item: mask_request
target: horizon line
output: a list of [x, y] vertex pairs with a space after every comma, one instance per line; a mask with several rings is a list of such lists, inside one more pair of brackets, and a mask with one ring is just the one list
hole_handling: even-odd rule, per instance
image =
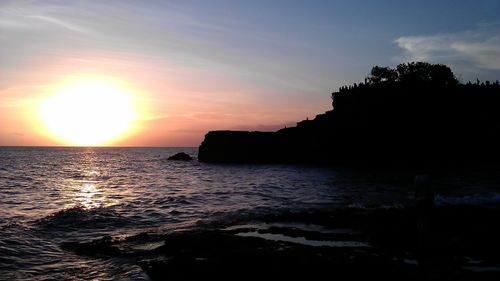
[[66, 145], [68, 146], [62, 145], [0, 145], [0, 148], [10, 148], [8, 147], [17, 148], [197, 148], [200, 146], [76, 146]]

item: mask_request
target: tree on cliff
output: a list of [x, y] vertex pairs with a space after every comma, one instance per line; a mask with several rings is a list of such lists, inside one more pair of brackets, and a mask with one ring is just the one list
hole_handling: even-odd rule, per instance
[[445, 65], [439, 64], [431, 64], [424, 62], [412, 62], [398, 65], [396, 69], [398, 74], [398, 78], [399, 82], [409, 84], [431, 84], [434, 86], [454, 86], [458, 84], [458, 81], [453, 73], [449, 67]]
[[425, 62], [411, 62], [409, 63], [404, 63], [400, 64], [395, 68], [374, 66], [371, 71], [367, 79], [368, 84], [392, 83], [396, 82], [404, 84], [421, 85], [431, 84], [434, 86], [453, 86], [458, 84], [458, 81], [449, 67], [441, 64], [432, 64]]
[[376, 84], [384, 82], [394, 82], [398, 80], [398, 72], [395, 70], [388, 67], [384, 67], [374, 66], [371, 71], [370, 75], [367, 80], [369, 84]]
[[[340, 88], [338, 92], [332, 93], [332, 105], [337, 108], [340, 103], [344, 104], [349, 103], [353, 105], [365, 103], [369, 103], [372, 97], [376, 96], [380, 98], [384, 97], [388, 97], [390, 93], [397, 95], [404, 93], [414, 92], [418, 89], [428, 89], [425, 91], [420, 91], [420, 93], [426, 93], [440, 91], [458, 86], [459, 83], [451, 69], [447, 66], [442, 64], [432, 64], [425, 62], [411, 62], [399, 64], [396, 68], [374, 66], [371, 70], [370, 75], [365, 79], [365, 83], [354, 84], [351, 86], [344, 86]], [[394, 96], [389, 99], [393, 100]]]

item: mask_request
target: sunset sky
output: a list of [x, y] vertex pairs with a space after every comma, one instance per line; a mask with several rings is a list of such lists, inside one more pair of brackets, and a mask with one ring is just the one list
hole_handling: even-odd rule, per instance
[[[19, 1], [1, 0], [0, 8], [0, 145], [53, 145], [94, 144], [125, 146], [199, 146], [206, 131], [220, 129], [243, 130], [275, 130], [331, 109], [330, 93], [347, 84], [362, 81], [373, 65], [394, 66], [402, 62], [419, 60], [450, 65], [460, 81], [500, 79], [500, 1], [439, 1], [431, 0], [409, 1], [335, 1]], [[100, 135], [110, 132], [108, 125], [117, 130], [117, 136], [104, 142], [97, 138], [85, 139], [87, 120], [93, 127], [102, 126], [91, 132]], [[68, 102], [66, 96], [87, 95], [91, 98]], [[65, 139], [57, 130], [72, 131], [72, 135]], [[79, 138], [77, 142], [67, 141], [72, 137]]]

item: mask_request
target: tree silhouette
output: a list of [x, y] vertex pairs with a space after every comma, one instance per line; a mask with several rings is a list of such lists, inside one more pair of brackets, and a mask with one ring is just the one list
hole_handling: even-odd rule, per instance
[[384, 82], [390, 82], [388, 83], [394, 82], [399, 79], [398, 78], [398, 74], [395, 70], [388, 67], [382, 67], [376, 66], [372, 68], [370, 75], [366, 81], [368, 83], [376, 84]]
[[371, 71], [369, 77], [365, 81], [369, 84], [394, 83], [395, 82], [414, 85], [422, 85], [431, 84], [434, 86], [453, 86], [458, 84], [458, 81], [449, 67], [441, 64], [432, 64], [425, 62], [411, 62], [399, 64], [396, 68], [374, 66]]
[[416, 85], [417, 84], [423, 85], [427, 84], [431, 84], [434, 86], [453, 86], [458, 84], [458, 81], [453, 73], [449, 67], [445, 65], [439, 64], [432, 64], [424, 62], [413, 62], [409, 63], [400, 64], [395, 68], [398, 74], [398, 78], [399, 82], [403, 83]]

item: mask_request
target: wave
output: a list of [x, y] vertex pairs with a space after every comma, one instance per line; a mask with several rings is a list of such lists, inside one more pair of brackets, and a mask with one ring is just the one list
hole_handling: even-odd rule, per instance
[[484, 196], [480, 195], [472, 196], [445, 196], [437, 195], [435, 198], [435, 204], [439, 206], [454, 205], [481, 205], [500, 204], [500, 193], [496, 193], [491, 196]]
[[73, 174], [71, 175], [70, 175], [66, 178], [73, 180], [77, 182], [100, 182], [107, 181], [113, 178], [111, 177], [113, 176], [105, 175], [95, 175], [77, 174]]
[[36, 221], [37, 224], [46, 228], [52, 228], [77, 229], [85, 227], [96, 228], [100, 228], [114, 226], [112, 227], [122, 226], [128, 223], [128, 220], [120, 215], [110, 207], [105, 207], [89, 209], [83, 206], [76, 206], [68, 208], [56, 212]]

